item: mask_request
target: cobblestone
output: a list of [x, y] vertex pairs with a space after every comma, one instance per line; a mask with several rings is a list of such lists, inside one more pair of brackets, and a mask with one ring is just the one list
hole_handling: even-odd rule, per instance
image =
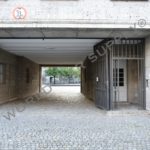
[[[15, 117], [11, 116], [11, 120], [8, 120], [2, 116], [8, 112], [6, 111], [11, 111], [12, 108], [20, 102], [13, 102], [0, 106], [0, 150], [150, 150], [150, 116], [148, 112], [144, 111], [139, 111], [126, 114], [121, 112], [113, 113], [104, 111], [95, 107], [93, 102], [89, 101], [80, 94], [76, 92], [66, 96], [63, 92], [56, 95], [54, 91], [48, 98], [44, 98], [36, 103], [32, 104], [28, 104], [23, 112], [15, 112]], [[69, 97], [72, 100], [69, 103]]]

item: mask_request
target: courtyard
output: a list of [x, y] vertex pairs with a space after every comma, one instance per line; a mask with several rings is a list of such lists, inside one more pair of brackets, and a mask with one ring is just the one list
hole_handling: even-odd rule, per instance
[[[124, 110], [114, 111], [105, 111], [95, 107], [94, 103], [86, 98], [81, 94], [78, 86], [72, 87], [65, 86], [67, 87], [52, 87], [52, 92], [47, 96], [42, 98], [38, 101], [33, 103], [24, 104], [20, 101], [16, 101], [1, 105], [0, 108], [0, 149], [3, 150], [150, 150], [150, 115], [148, 111], [137, 110], [131, 111]], [[14, 115], [10, 116], [10, 119], [6, 118], [8, 112], [13, 112], [14, 110]]]

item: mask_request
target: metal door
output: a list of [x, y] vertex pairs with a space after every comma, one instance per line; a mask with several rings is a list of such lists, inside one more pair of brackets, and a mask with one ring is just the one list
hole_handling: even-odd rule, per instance
[[108, 53], [107, 53], [104, 55], [99, 57], [99, 58], [96, 64], [96, 87], [95, 91], [96, 89], [96, 93], [95, 102], [96, 106], [100, 108], [109, 110], [110, 109], [109, 96], [109, 87], [108, 72], [109, 71], [108, 68]]
[[[110, 65], [112, 65], [111, 68], [112, 68], [110, 74], [111, 72], [111, 85], [110, 85], [112, 90], [111, 91], [111, 98], [110, 106], [111, 104], [111, 109], [117, 108], [117, 107], [119, 103], [118, 102], [126, 101], [128, 102], [129, 100], [127, 96], [133, 91], [129, 91], [129, 86], [128, 88], [129, 81], [127, 81], [128, 79], [129, 71], [127, 67], [127, 64], [130, 60], [130, 62], [135, 61], [137, 62], [135, 67], [133, 68], [137, 68], [136, 70], [137, 78], [138, 76], [137, 83], [137, 95], [136, 93], [137, 101], [136, 99], [139, 109], [145, 109], [145, 81], [144, 76], [145, 72], [144, 67], [144, 44], [143, 40], [123, 40], [117, 43], [114, 43], [111, 53], [111, 57], [112, 57]], [[131, 70], [130, 69], [130, 74], [132, 74]]]
[[[95, 78], [96, 82], [95, 91], [96, 91], [95, 98], [95, 102], [96, 106], [107, 110], [116, 108], [117, 101], [126, 101], [127, 97], [128, 94], [132, 92], [128, 90], [128, 77], [127, 72], [129, 72], [127, 67], [126, 69], [126, 63], [130, 60], [135, 60], [139, 63], [137, 63], [138, 71], [137, 70], [138, 76], [138, 89], [137, 93], [139, 94], [135, 95], [138, 97], [138, 106], [141, 108], [145, 109], [145, 81], [144, 77], [145, 73], [144, 67], [144, 58], [145, 60], [144, 53], [144, 40], [142, 39], [120, 39], [118, 40], [113, 40], [107, 49], [105, 55], [99, 56], [97, 61], [96, 64], [96, 74]], [[96, 45], [94, 50], [100, 50], [104, 43], [100, 43], [96, 48]], [[114, 73], [116, 70], [116, 79], [118, 83], [114, 86]], [[121, 76], [124, 76], [124, 84], [121, 88], [121, 81], [123, 80]], [[121, 67], [121, 61], [125, 63]], [[119, 87], [119, 83], [120, 81], [120, 85]], [[115, 71], [113, 70], [116, 69]]]

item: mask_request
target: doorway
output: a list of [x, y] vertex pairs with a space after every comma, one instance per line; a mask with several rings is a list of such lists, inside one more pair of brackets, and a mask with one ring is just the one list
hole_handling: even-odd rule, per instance
[[126, 108], [130, 108], [141, 109], [142, 104], [141, 103], [143, 100], [143, 90], [142, 84], [143, 74], [141, 65], [142, 61], [138, 60], [126, 59], [115, 60], [117, 59], [113, 60], [113, 107], [116, 109]]
[[116, 102], [127, 102], [127, 61], [125, 60], [120, 60], [122, 61], [116, 60], [114, 60], [113, 76], [113, 84], [114, 98]]
[[144, 67], [144, 48], [143, 46], [144, 44], [142, 40], [121, 40], [120, 42], [114, 43], [111, 53], [112, 59], [112, 79], [112, 83], [111, 87], [112, 87], [111, 93], [112, 91], [111, 103], [112, 109], [133, 109], [144, 109], [145, 107], [145, 83], [144, 76], [145, 72]]
[[[123, 109], [130, 108], [141, 109], [145, 109], [145, 67], [144, 62], [145, 58], [144, 49], [144, 40], [142, 39], [120, 39], [116, 40], [109, 40], [104, 43], [101, 43], [95, 46], [95, 50], [98, 51], [104, 51], [106, 52], [102, 55], [97, 55], [98, 59], [95, 64], [96, 64], [95, 75], [95, 103], [97, 107], [109, 110]], [[109, 48], [108, 45], [108, 41], [109, 43]]]

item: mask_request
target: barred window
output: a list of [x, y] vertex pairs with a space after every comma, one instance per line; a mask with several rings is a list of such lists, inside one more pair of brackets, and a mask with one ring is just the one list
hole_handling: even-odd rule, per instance
[[[113, 69], [113, 86], [124, 86], [124, 69], [123, 68], [119, 68], [119, 70], [117, 69]], [[119, 77], [118, 75], [119, 73]], [[118, 71], [119, 71], [119, 72], [118, 73]]]

